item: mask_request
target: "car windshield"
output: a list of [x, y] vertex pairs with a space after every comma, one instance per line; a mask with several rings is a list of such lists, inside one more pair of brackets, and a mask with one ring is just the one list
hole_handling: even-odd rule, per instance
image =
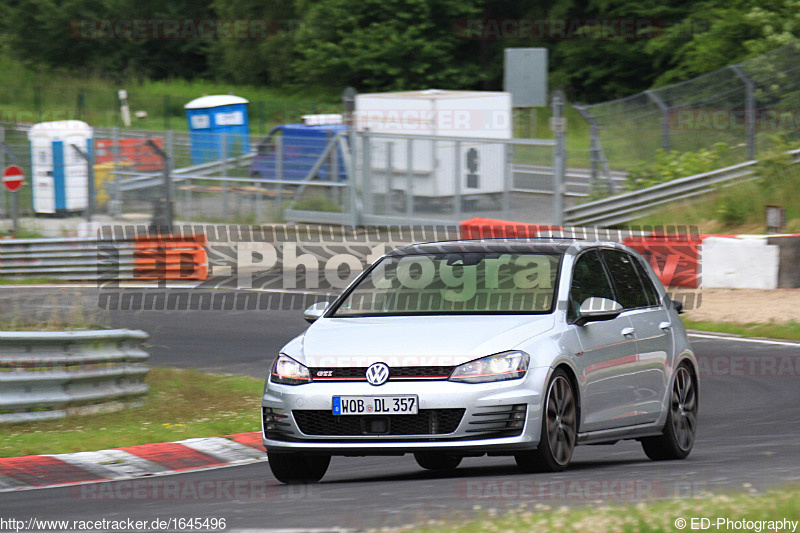
[[390, 256], [383, 258], [348, 292], [331, 316], [338, 317], [402, 315], [483, 314], [541, 314], [551, 312], [555, 296], [556, 282], [561, 254], [547, 253], [480, 253], [460, 252], [425, 255]]

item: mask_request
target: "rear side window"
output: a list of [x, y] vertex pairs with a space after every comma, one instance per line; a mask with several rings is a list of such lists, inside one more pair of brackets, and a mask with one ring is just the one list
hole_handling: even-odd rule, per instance
[[569, 318], [575, 318], [582, 302], [588, 297], [599, 297], [614, 300], [614, 293], [598, 253], [594, 249], [579, 256], [573, 270], [573, 278], [570, 290], [570, 303], [568, 314]]
[[643, 260], [636, 261], [635, 257], [633, 262], [639, 275], [649, 302], [649, 305], [654, 306], [660, 306], [661, 304], [660, 298], [656, 289], [650, 277]]
[[615, 250], [603, 250], [602, 254], [611, 275], [616, 290], [617, 300], [625, 309], [633, 309], [641, 307], [647, 307], [649, 303], [647, 295], [635, 267], [633, 258], [627, 253]]

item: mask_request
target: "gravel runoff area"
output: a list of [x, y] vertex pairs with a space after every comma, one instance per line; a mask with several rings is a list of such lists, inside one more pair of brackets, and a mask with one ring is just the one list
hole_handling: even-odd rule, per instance
[[800, 323], [800, 289], [755, 290], [751, 289], [703, 289], [692, 292], [701, 294], [700, 304], [691, 309], [687, 305], [687, 311], [684, 316], [692, 320], [738, 323], [742, 324], [751, 323], [787, 322], [793, 320]]

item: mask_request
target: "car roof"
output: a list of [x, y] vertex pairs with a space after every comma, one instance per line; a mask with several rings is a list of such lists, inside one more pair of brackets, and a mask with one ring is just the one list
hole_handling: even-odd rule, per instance
[[447, 253], [523, 253], [576, 254], [581, 251], [589, 248], [610, 247], [621, 249], [627, 248], [617, 243], [606, 241], [590, 241], [567, 239], [536, 238], [532, 239], [502, 239], [473, 239], [442, 241], [410, 244], [399, 246], [386, 255], [391, 256], [424, 255]]

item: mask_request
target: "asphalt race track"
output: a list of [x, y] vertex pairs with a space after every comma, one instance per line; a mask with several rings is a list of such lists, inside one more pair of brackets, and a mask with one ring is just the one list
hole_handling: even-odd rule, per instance
[[[563, 474], [520, 475], [511, 458], [466, 458], [458, 470], [448, 475], [421, 470], [411, 456], [376, 458], [334, 458], [322, 483], [305, 487], [280, 486], [272, 477], [266, 462], [182, 474], [85, 485], [1, 493], [0, 506], [3, 518], [71, 520], [185, 518], [226, 518], [226, 529], [329, 528], [360, 529], [423, 522], [432, 518], [462, 518], [477, 512], [477, 508], [518, 508], [521, 504], [578, 505], [600, 501], [624, 503], [729, 490], [759, 490], [800, 481], [800, 343], [749, 342], [703, 335], [690, 337], [701, 364], [699, 431], [692, 455], [685, 461], [658, 463], [647, 460], [638, 443], [577, 447], [571, 467]], [[282, 344], [305, 328], [300, 309], [267, 311], [116, 312], [104, 317], [110, 324], [143, 329], [151, 334], [152, 365], [187, 367], [261, 377]], [[26, 298], [25, 310], [41, 305], [54, 305], [52, 288], [46, 302], [39, 289], [8, 288], [0, 290], [0, 309], [7, 309], [9, 298]], [[97, 289], [69, 290], [69, 299], [83, 298], [87, 305], [96, 305]]]

